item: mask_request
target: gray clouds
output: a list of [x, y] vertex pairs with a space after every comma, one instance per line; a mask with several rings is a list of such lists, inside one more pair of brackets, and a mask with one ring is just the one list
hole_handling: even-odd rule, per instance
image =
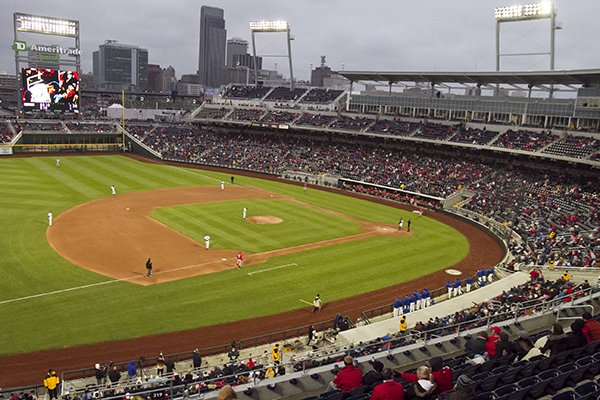
[[[250, 40], [248, 21], [260, 19], [285, 19], [289, 21], [295, 39], [292, 45], [295, 75], [306, 80], [311, 63], [317, 65], [321, 55], [326, 55], [328, 63], [333, 69], [362, 70], [494, 70], [494, 6], [511, 5], [513, 1], [489, 0], [374, 0], [368, 1], [346, 0], [253, 0], [215, 0], [205, 3], [189, 0], [129, 0], [125, 1], [43, 0], [0, 0], [3, 12], [0, 18], [0, 69], [11, 73], [14, 68], [12, 52], [12, 12], [22, 12], [80, 20], [83, 71], [91, 71], [93, 51], [108, 38], [149, 49], [149, 61], [163, 66], [174, 65], [178, 76], [197, 70], [199, 18], [201, 4], [224, 8], [228, 38], [239, 37]], [[564, 29], [556, 32], [556, 69], [600, 67], [600, 26], [593, 21], [600, 13], [600, 2], [596, 0], [556, 0], [559, 21], [563, 23]], [[549, 24], [545, 22], [503, 24], [503, 44], [512, 51], [547, 51]], [[547, 69], [547, 58], [540, 57], [532, 59], [503, 59], [504, 69]], [[284, 51], [283, 38], [260, 35], [261, 51]], [[285, 60], [267, 59], [264, 65], [270, 69], [276, 61], [283, 67]], [[287, 75], [287, 68], [279, 67], [280, 71]], [[38, 36], [41, 43], [49, 38]]]

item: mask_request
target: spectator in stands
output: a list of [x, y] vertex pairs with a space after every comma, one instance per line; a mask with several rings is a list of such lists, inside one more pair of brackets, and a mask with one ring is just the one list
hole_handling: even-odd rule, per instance
[[195, 349], [192, 354], [192, 361], [194, 372], [198, 372], [199, 371], [201, 367], [202, 359], [199, 353], [199, 349]]
[[478, 355], [483, 356], [486, 351], [486, 346], [488, 339], [487, 332], [483, 331], [478, 333], [477, 337], [471, 339], [466, 341], [465, 348], [465, 352], [468, 356], [472, 357]]
[[50, 400], [54, 399], [58, 399], [58, 387], [60, 383], [60, 379], [58, 377], [56, 373], [53, 369], [50, 369], [47, 374], [44, 380], [44, 385], [47, 389], [49, 396]]
[[344, 392], [347, 392], [352, 390], [363, 385], [362, 373], [358, 368], [353, 365], [353, 358], [349, 355], [344, 357], [344, 366], [338, 373], [332, 382], [329, 384], [328, 389], [329, 391], [334, 390], [340, 390]]
[[163, 353], [161, 352], [157, 358], [156, 364], [157, 376], [162, 376], [164, 372], [165, 366], [165, 359]]
[[231, 385], [226, 385], [221, 388], [217, 397], [218, 400], [228, 400], [237, 399], [237, 396]]
[[466, 375], [462, 375], [457, 378], [456, 384], [453, 391], [448, 395], [448, 400], [472, 400], [476, 398], [475, 386], [478, 384]]
[[505, 332], [500, 332], [499, 335], [500, 340], [496, 342], [495, 347], [495, 355], [489, 358], [499, 358], [508, 356], [513, 355], [515, 351], [513, 343], [511, 343], [509, 339], [509, 335]]
[[137, 374], [137, 370], [135, 365], [135, 361], [133, 360], [132, 360], [128, 363], [127, 370], [129, 381], [129, 383], [132, 384], [135, 380]]
[[391, 399], [398, 400], [404, 400], [404, 389], [402, 384], [393, 380], [393, 371], [387, 367], [382, 374], [383, 382], [375, 387], [371, 395], [370, 400], [387, 400]]
[[[436, 384], [436, 388], [434, 392], [436, 395], [438, 394], [452, 389], [454, 383], [452, 370], [448, 367], [443, 365], [443, 359], [437, 356], [431, 358], [426, 365], [430, 370], [433, 380]], [[402, 373], [401, 378], [408, 382], [418, 382], [419, 378], [418, 373]]]
[[99, 363], [96, 363], [95, 366], [95, 374], [97, 385], [98, 386], [102, 385], [105, 378], [105, 371]]
[[118, 384], [121, 378], [121, 374], [118, 370], [117, 366], [115, 364], [110, 371], [108, 375], [111, 383], [111, 386], [114, 387]]
[[552, 329], [546, 340], [546, 344], [542, 347], [541, 351], [545, 354], [548, 350], [550, 355], [556, 355], [563, 351], [567, 350], [567, 344], [568, 336], [564, 332], [562, 325], [555, 323], [552, 325]]
[[429, 367], [425, 366], [420, 366], [422, 367], [417, 368], [416, 374], [418, 378], [417, 382], [413, 385], [412, 389], [417, 398], [425, 400], [432, 400], [437, 398], [436, 392], [437, 386], [432, 375]]
[[568, 337], [567, 341], [567, 345], [568, 349], [579, 348], [587, 345], [589, 341], [588, 336], [584, 333], [585, 323], [583, 319], [577, 319], [571, 323], [570, 328], [571, 326], [571, 333]]
[[535, 347], [526, 331], [518, 331], [518, 338], [516, 342], [517, 351], [519, 359], [522, 360], [527, 361], [536, 356], [542, 355], [542, 352], [536, 347]]
[[492, 358], [495, 356], [496, 352], [496, 343], [500, 340], [500, 336], [499, 335], [501, 331], [499, 327], [497, 326], [492, 326], [490, 329], [491, 335], [489, 335], [485, 346], [488, 358]]
[[382, 373], [384, 367], [382, 362], [376, 360], [372, 362], [372, 370], [367, 372], [363, 377], [363, 384], [372, 387], [381, 383], [384, 379]]
[[600, 340], [600, 322], [594, 319], [590, 312], [585, 312], [582, 316], [584, 321], [584, 325], [587, 330], [587, 333], [591, 341]]
[[273, 363], [278, 366], [281, 362], [281, 353], [279, 348], [279, 344], [275, 344], [272, 348], [271, 358]]
[[166, 373], [168, 374], [172, 374], [175, 370], [175, 364], [173, 359], [169, 357], [165, 361]]

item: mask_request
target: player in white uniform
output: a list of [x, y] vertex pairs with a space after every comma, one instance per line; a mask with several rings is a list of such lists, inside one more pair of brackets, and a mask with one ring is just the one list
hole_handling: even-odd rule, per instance
[[52, 226], [53, 218], [53, 213], [50, 211], [48, 214], [48, 225], [51, 226]]
[[211, 239], [209, 235], [205, 235], [204, 237], [205, 245], [205, 249], [208, 250], [209, 250], [210, 245], [210, 241]]
[[221, 190], [224, 190], [224, 181], [222, 181], [221, 180], [220, 185]]
[[245, 206], [243, 209], [243, 219], [246, 219], [247, 215], [247, 209]]
[[117, 193], [116, 194], [116, 189], [114, 185], [112, 185], [110, 186], [111, 192], [112, 195], [116, 195]]
[[60, 167], [60, 159], [57, 158], [56, 161], [56, 167]]

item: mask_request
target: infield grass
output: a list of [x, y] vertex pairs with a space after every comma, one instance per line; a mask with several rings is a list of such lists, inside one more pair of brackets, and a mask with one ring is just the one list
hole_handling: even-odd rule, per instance
[[[303, 307], [298, 298], [311, 298], [318, 292], [328, 302], [408, 281], [445, 268], [461, 260], [468, 252], [468, 240], [453, 229], [426, 217], [416, 219], [411, 213], [366, 201], [272, 181], [236, 176], [236, 184], [252, 186], [296, 198], [302, 202], [374, 222], [395, 224], [400, 217], [413, 219], [411, 237], [375, 237], [277, 257], [243, 270], [230, 270], [146, 287], [110, 279], [70, 264], [51, 249], [46, 241], [47, 213], [52, 210], [55, 216], [76, 205], [97, 198], [110, 196], [109, 185], [114, 184], [118, 193], [184, 186], [217, 185], [221, 179], [229, 183], [229, 174], [144, 163], [121, 156], [62, 156], [60, 169], [55, 166], [55, 157], [0, 159], [0, 274], [0, 317], [5, 326], [0, 332], [0, 354], [18, 353], [156, 334], [272, 314]], [[298, 206], [292, 210], [283, 202], [285, 222], [293, 217], [299, 233], [297, 240], [314, 240], [324, 232], [312, 232], [310, 239], [302, 238], [303, 225], [315, 218], [325, 224], [324, 212]], [[193, 237], [202, 233], [198, 227], [186, 223], [176, 213], [206, 213], [205, 205], [156, 211], [156, 218], [168, 218], [175, 228]], [[357, 230], [356, 222], [336, 217], [326, 223], [329, 236], [344, 236]], [[223, 247], [232, 246], [237, 249], [242, 243], [239, 230], [227, 226]], [[250, 252], [275, 245], [254, 240], [254, 233], [243, 239], [244, 248]], [[241, 220], [240, 204], [225, 202], [217, 206], [220, 210], [232, 206]], [[293, 263], [297, 265], [252, 275], [246, 273]], [[254, 199], [249, 211], [267, 206]], [[274, 207], [268, 207], [270, 216], [279, 213]]]
[[[204, 235], [209, 234], [211, 238], [211, 248], [240, 250], [249, 253], [256, 253], [306, 244], [361, 233], [360, 223], [343, 217], [337, 216], [284, 200], [249, 199], [240, 200], [204, 203], [202, 204], [157, 208], [150, 215], [159, 221], [188, 236], [198, 242], [202, 242]], [[272, 224], [255, 224], [248, 219], [253, 216], [273, 216], [281, 219], [282, 223]], [[250, 212], [245, 221], [242, 217], [242, 210], [245, 206]]]

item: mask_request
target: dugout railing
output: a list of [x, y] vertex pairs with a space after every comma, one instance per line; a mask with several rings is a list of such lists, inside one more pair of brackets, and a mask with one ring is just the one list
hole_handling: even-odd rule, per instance
[[[239, 370], [232, 374], [223, 374], [219, 376], [205, 377], [218, 366], [209, 366], [195, 371], [197, 378], [191, 382], [178, 382], [183, 373], [168, 374], [158, 377], [151, 374], [141, 374], [142, 380], [130, 385], [126, 379], [113, 386], [87, 384], [83, 387], [75, 387], [70, 381], [63, 384], [63, 396], [86, 398], [88, 394], [95, 398], [113, 399], [122, 398], [125, 393], [133, 395], [148, 395], [152, 394], [152, 398], [162, 398], [166, 396], [171, 399], [181, 397], [192, 397], [209, 395], [225, 383], [236, 383], [248, 396], [257, 386], [267, 386], [295, 379], [301, 376], [310, 375], [312, 379], [319, 379], [315, 375], [331, 369], [333, 364], [337, 364], [346, 353], [365, 360], [384, 357], [390, 361], [395, 359], [400, 366], [404, 365], [397, 359], [404, 357], [405, 364], [419, 357], [431, 357], [432, 346], [447, 355], [462, 351], [462, 341], [472, 334], [495, 325], [501, 326], [514, 334], [521, 329], [526, 321], [545, 316], [553, 315], [564, 310], [574, 318], [579, 317], [578, 309], [594, 311], [593, 300], [600, 301], [600, 293], [587, 289], [574, 292], [570, 301], [566, 302], [564, 298], [549, 300], [537, 299], [517, 304], [509, 311], [445, 326], [422, 332], [413, 330], [404, 335], [395, 335], [385, 339], [352, 345], [333, 346], [320, 350], [307, 352], [304, 356], [291, 358], [288, 362], [281, 363], [286, 373], [273, 378], [264, 378], [266, 370], [273, 365], [261, 365], [251, 369]], [[240, 361], [247, 362], [247, 360], [236, 360], [237, 365]], [[239, 376], [246, 376], [241, 381]]]

